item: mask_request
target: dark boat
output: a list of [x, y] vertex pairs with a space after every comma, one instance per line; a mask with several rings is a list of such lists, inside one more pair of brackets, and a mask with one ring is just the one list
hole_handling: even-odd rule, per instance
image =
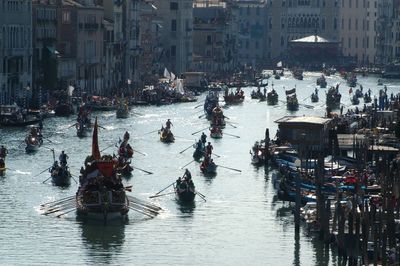
[[318, 94], [314, 93], [312, 93], [311, 98], [311, 102], [314, 102], [312, 103], [317, 102], [319, 101], [319, 99]]
[[303, 70], [299, 69], [294, 69], [292, 72], [294, 78], [299, 80], [303, 80]]
[[127, 103], [125, 102], [120, 102], [118, 105], [118, 107], [116, 113], [116, 117], [118, 118], [125, 119], [129, 117], [129, 107]]
[[71, 176], [70, 171], [69, 171], [67, 166], [60, 166], [56, 165], [58, 166], [53, 166], [50, 171], [52, 180], [52, 183], [57, 186], [66, 187], [70, 185], [71, 183]]
[[357, 83], [357, 79], [356, 75], [352, 73], [350, 76], [346, 76], [346, 80], [349, 87], [356, 87]]
[[25, 113], [27, 112], [22, 110], [22, 109], [15, 105], [3, 105], [1, 106], [0, 107], [0, 125], [3, 127], [22, 127], [39, 123], [41, 119], [34, 115], [23, 115], [24, 111]]
[[[224, 96], [224, 100], [226, 104], [238, 104], [243, 103], [245, 97], [243, 93], [238, 93], [234, 94], [232, 93], [230, 94], [225, 94]], [[243, 92], [242, 90], [241, 92]]]
[[222, 108], [218, 106], [216, 106], [212, 111], [210, 123], [211, 128], [212, 127], [216, 127], [225, 128], [226, 124], [225, 117], [223, 113]]
[[86, 126], [88, 125], [82, 122], [79, 122], [76, 124], [77, 136], [81, 138], [83, 137], [87, 137], [88, 136], [90, 131], [90, 127]]
[[64, 102], [60, 102], [56, 105], [55, 110], [55, 115], [58, 116], [65, 117], [70, 115], [74, 113], [72, 105], [69, 103]]
[[36, 152], [40, 147], [43, 143], [43, 141], [40, 129], [35, 127], [34, 126], [31, 130], [30, 134], [25, 138], [26, 147], [25, 150], [27, 153]]
[[358, 95], [353, 95], [353, 97], [351, 99], [352, 104], [354, 105], [358, 105], [360, 102], [358, 97], [356, 96]]
[[372, 100], [371, 96], [367, 93], [365, 93], [363, 99], [364, 97], [364, 103], [370, 103]]
[[210, 129], [210, 137], [215, 139], [219, 139], [223, 137], [222, 129], [220, 127], [216, 126], [212, 126]]
[[175, 139], [173, 134], [170, 129], [162, 127], [160, 131], [159, 132], [160, 137], [160, 141], [166, 143], [170, 143], [174, 142]]
[[262, 143], [264, 142], [262, 140], [261, 143], [257, 141], [255, 143], [250, 151], [251, 157], [251, 163], [254, 165], [258, 166], [264, 164], [266, 159], [266, 154], [265, 147]]
[[339, 93], [338, 89], [338, 85], [335, 87], [331, 87], [328, 91], [326, 95], [326, 106], [332, 109], [336, 109], [340, 107], [341, 94]]
[[271, 91], [267, 93], [267, 103], [270, 105], [276, 105], [278, 102], [278, 95], [274, 89], [271, 90]]
[[176, 195], [178, 199], [182, 202], [189, 203], [194, 201], [196, 194], [195, 187], [191, 178], [189, 179], [183, 178], [179, 178], [176, 183], [175, 192]]
[[287, 105], [287, 109], [290, 111], [297, 111], [299, 107], [298, 101], [296, 93], [296, 89], [294, 88], [290, 90], [288, 90], [286, 91]]
[[262, 92], [258, 90], [256, 91], [253, 90], [251, 93], [251, 98], [254, 99], [262, 99], [260, 98], [264, 96]]
[[214, 175], [216, 174], [217, 166], [210, 157], [206, 156], [200, 165], [200, 169], [203, 174], [208, 175]]
[[204, 156], [205, 151], [205, 147], [201, 140], [199, 140], [195, 145], [194, 143], [195, 151], [193, 153], [193, 158], [196, 160], [198, 160]]
[[363, 93], [361, 89], [357, 89], [356, 88], [355, 95], [357, 98], [362, 98], [363, 97]]
[[219, 99], [219, 95], [218, 92], [213, 91], [209, 91], [206, 97], [204, 105], [204, 113], [206, 114], [207, 118], [207, 119], [211, 118], [212, 113], [214, 109], [214, 108], [218, 106]]
[[322, 88], [326, 88], [327, 84], [326, 79], [324, 75], [321, 76], [321, 77], [317, 79], [317, 85], [321, 86], [319, 87]]

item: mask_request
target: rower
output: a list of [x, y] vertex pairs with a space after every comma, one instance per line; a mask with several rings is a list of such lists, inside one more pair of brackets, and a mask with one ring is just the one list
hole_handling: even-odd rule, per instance
[[6, 158], [7, 154], [8, 154], [8, 150], [6, 149], [4, 145], [2, 145], [0, 149], [0, 158]]
[[187, 181], [191, 180], [192, 177], [190, 171], [187, 169], [186, 169], [184, 174], [182, 178], [183, 178]]
[[213, 148], [213, 147], [209, 141], [208, 144], [206, 147], [206, 154], [211, 156]]
[[55, 175], [57, 170], [58, 172], [59, 166], [58, 161], [54, 161], [54, 162], [53, 166], [49, 169], [49, 172], [53, 174], [54, 173]]
[[168, 129], [172, 128], [170, 127], [174, 125], [172, 123], [169, 118], [166, 123], [166, 128]]
[[63, 166], [67, 165], [67, 159], [69, 158], [67, 154], [63, 153], [65, 152], [63, 150], [62, 152], [59, 156], [59, 160], [62, 167]]
[[205, 146], [205, 144], [207, 141], [207, 137], [205, 133], [203, 131], [201, 137], [201, 141]]
[[125, 139], [123, 140], [127, 142], [129, 140], [130, 136], [130, 134], [126, 131], [123, 138]]

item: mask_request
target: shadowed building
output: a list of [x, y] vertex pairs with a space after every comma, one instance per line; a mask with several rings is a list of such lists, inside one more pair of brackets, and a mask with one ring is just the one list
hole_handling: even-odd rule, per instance
[[20, 0], [8, 1], [2, 0], [0, 3], [0, 87], [0, 104], [11, 103], [20, 99], [25, 99], [30, 98], [32, 94], [31, 90], [32, 78], [32, 0]]

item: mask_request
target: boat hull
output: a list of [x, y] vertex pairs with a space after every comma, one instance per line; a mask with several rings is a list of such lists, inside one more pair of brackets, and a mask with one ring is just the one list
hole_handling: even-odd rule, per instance
[[52, 183], [56, 186], [66, 187], [70, 185], [71, 183], [71, 176], [69, 172], [67, 174], [61, 175], [56, 174], [51, 176], [52, 178]]
[[193, 191], [189, 190], [176, 190], [175, 192], [177, 197], [179, 201], [187, 203], [193, 202], [195, 198], [195, 194], [196, 195]]

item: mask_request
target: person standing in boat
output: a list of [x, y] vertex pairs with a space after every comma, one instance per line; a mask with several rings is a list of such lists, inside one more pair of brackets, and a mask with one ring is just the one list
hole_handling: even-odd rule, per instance
[[170, 130], [171, 126], [173, 126], [172, 122], [171, 122], [169, 118], [166, 123], [166, 129]]
[[0, 149], [0, 158], [6, 158], [6, 157], [8, 153], [8, 150], [7, 149], [3, 144]]
[[211, 142], [208, 142], [208, 145], [206, 147], [206, 154], [207, 156], [211, 156], [213, 149], [213, 145], [212, 147]]
[[203, 131], [201, 137], [201, 143], [202, 141], [203, 145], [205, 145], [207, 141], [207, 136]]
[[186, 169], [184, 174], [182, 178], [187, 181], [190, 181], [192, 178], [190, 171], [187, 169]]
[[67, 164], [67, 159], [69, 159], [68, 155], [63, 151], [62, 152], [59, 156], [60, 165], [62, 166], [66, 166]]

